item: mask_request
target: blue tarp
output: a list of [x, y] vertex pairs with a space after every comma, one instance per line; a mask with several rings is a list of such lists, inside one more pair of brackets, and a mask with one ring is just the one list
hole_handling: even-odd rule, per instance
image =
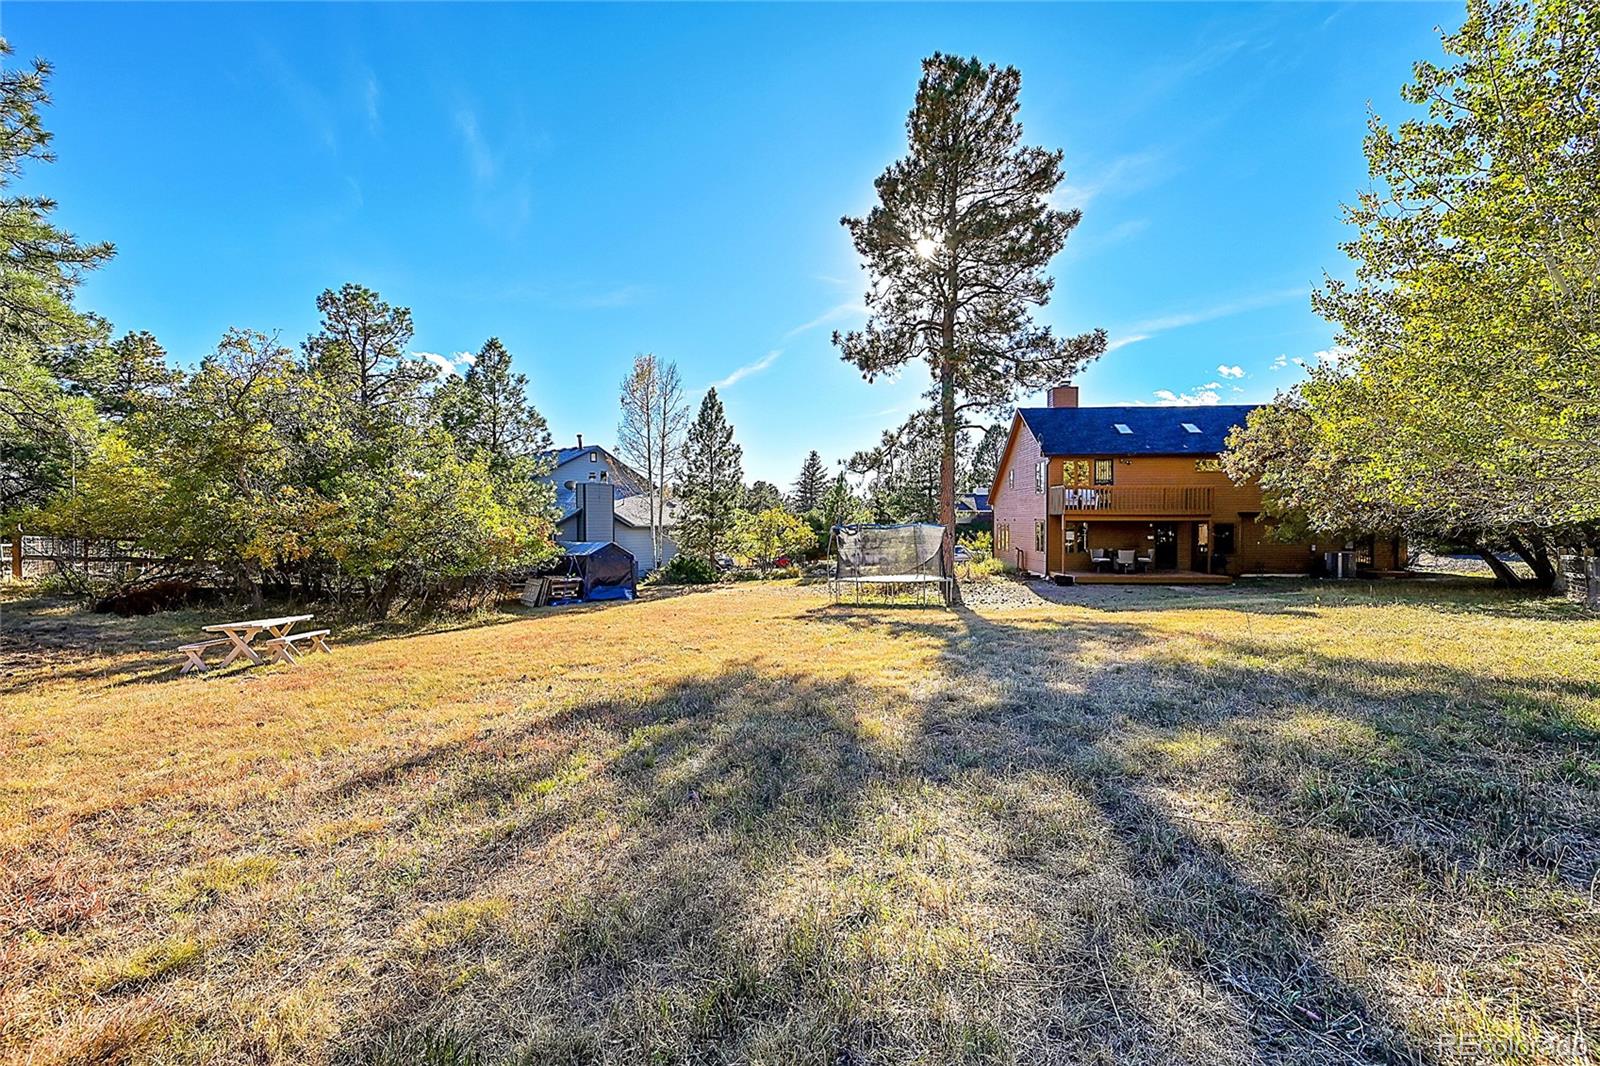
[[628, 600], [635, 598], [635, 559], [631, 552], [614, 542], [589, 541], [585, 542], [558, 542], [565, 554], [544, 570], [545, 575], [578, 577], [581, 581], [580, 599], [587, 601]]

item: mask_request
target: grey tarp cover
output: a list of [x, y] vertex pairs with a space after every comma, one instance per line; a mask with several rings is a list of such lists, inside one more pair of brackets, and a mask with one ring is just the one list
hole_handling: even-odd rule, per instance
[[907, 523], [891, 525], [846, 525], [833, 527], [836, 578], [882, 577], [912, 575], [939, 578], [946, 577], [941, 550], [944, 527], [929, 523]]

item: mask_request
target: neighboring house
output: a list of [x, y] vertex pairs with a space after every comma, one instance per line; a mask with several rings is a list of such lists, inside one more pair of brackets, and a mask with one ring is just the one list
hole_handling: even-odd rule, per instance
[[[650, 528], [650, 487], [645, 477], [601, 446], [584, 445], [580, 434], [577, 447], [557, 449], [545, 455], [555, 463], [545, 479], [553, 483], [560, 517], [556, 539], [563, 541], [614, 541], [633, 553], [642, 574], [666, 564], [678, 551], [671, 533], [676, 524], [677, 507], [669, 498], [659, 557], [653, 555]], [[603, 484], [613, 489], [611, 516], [594, 515], [585, 523], [581, 495], [585, 486]], [[592, 511], [599, 495], [589, 496]]]
[[967, 527], [971, 530], [988, 530], [992, 528], [993, 512], [989, 502], [989, 493], [986, 491], [966, 493], [958, 495], [955, 502], [955, 521], [958, 527]]
[[1049, 390], [1048, 407], [1017, 410], [992, 490], [995, 556], [1027, 571], [1042, 574], [1085, 572], [1095, 569], [1091, 553], [1133, 550], [1156, 570], [1228, 574], [1318, 572], [1327, 550], [1355, 550], [1358, 566], [1382, 571], [1404, 569], [1404, 541], [1390, 536], [1368, 536], [1352, 542], [1326, 537], [1293, 544], [1276, 541], [1261, 519], [1262, 495], [1258, 484], [1237, 485], [1223, 472], [1220, 460], [1230, 429], [1243, 423], [1252, 405], [1196, 407], [1078, 407], [1078, 388], [1068, 385]]

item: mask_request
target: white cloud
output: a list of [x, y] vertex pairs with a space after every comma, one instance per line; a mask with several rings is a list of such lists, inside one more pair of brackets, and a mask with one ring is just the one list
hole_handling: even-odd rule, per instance
[[453, 360], [439, 353], [417, 351], [409, 354], [420, 359], [433, 363], [436, 367], [440, 378], [445, 378], [458, 371]]
[[1081, 208], [1105, 192], [1132, 192], [1157, 183], [1168, 176], [1171, 169], [1164, 165], [1163, 153], [1154, 149], [1117, 157], [1093, 176], [1078, 182], [1068, 181], [1059, 186], [1051, 197], [1052, 204], [1060, 208]]
[[1160, 316], [1133, 324], [1124, 330], [1114, 331], [1118, 336], [1108, 344], [1107, 351], [1148, 339], [1161, 333], [1287, 302], [1305, 296], [1308, 291], [1303, 288], [1271, 291], [1192, 310]]
[[1269, 369], [1273, 371], [1283, 370], [1288, 365], [1289, 360], [1286, 354], [1279, 354], [1270, 365]]
[[462, 351], [446, 355], [434, 352], [414, 351], [408, 354], [414, 357], [432, 363], [437, 369], [439, 378], [443, 379], [453, 375], [464, 375], [464, 368], [475, 364], [476, 358], [474, 353]]
[[1122, 347], [1143, 341], [1149, 339], [1149, 334], [1132, 334], [1134, 335], [1123, 336], [1110, 341], [1107, 345], [1106, 352], [1114, 351]]
[[495, 161], [480, 132], [476, 115], [473, 111], [467, 108], [459, 108], [455, 115], [455, 124], [464, 144], [469, 165], [476, 179], [481, 183], [488, 183], [494, 179], [497, 169]]
[[867, 314], [867, 310], [863, 302], [858, 299], [852, 299], [833, 306], [815, 318], [789, 330], [781, 339], [785, 341], [823, 325], [845, 317]]
[[769, 352], [760, 359], [752, 363], [739, 367], [722, 379], [712, 383], [712, 388], [725, 389], [745, 378], [763, 371], [771, 366], [782, 354], [782, 349], [776, 349]]
[[1205, 390], [1217, 390], [1223, 387], [1220, 383], [1213, 381], [1199, 387]]
[[1153, 393], [1162, 406], [1213, 406], [1221, 403], [1221, 396], [1213, 387], [1201, 386], [1193, 393], [1175, 393], [1170, 390], [1158, 390]]
[[1228, 365], [1224, 364], [1217, 367], [1217, 371], [1223, 378], [1243, 378], [1246, 372], [1238, 365]]
[[1317, 351], [1310, 358], [1312, 362], [1327, 365], [1331, 365], [1339, 363], [1353, 353], [1353, 349], [1347, 346], [1336, 345], [1328, 349]]

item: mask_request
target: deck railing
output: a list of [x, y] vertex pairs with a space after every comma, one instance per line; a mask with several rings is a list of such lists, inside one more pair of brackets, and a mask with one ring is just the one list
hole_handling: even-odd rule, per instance
[[1213, 511], [1214, 491], [1211, 487], [1183, 486], [1113, 486], [1086, 488], [1051, 486], [1049, 494], [1049, 514], [1070, 516], [1083, 515], [1175, 516], [1180, 515], [1209, 515]]

